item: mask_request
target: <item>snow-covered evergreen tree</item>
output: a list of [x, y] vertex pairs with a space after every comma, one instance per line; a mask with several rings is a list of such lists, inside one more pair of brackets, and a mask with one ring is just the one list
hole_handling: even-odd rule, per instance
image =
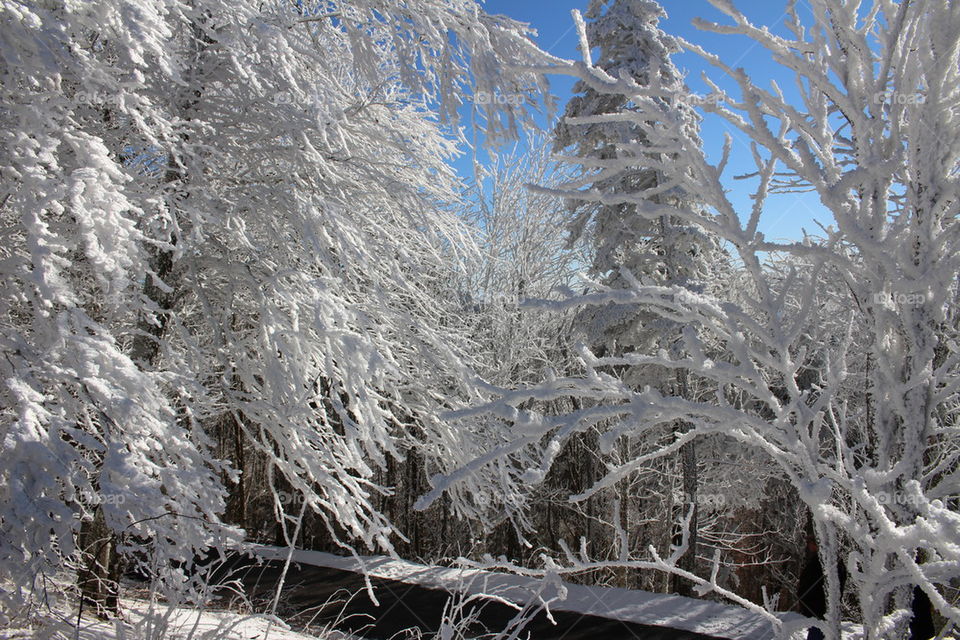
[[[636, 213], [636, 203], [572, 199], [569, 204], [574, 215], [571, 230], [573, 239], [589, 238], [592, 249], [591, 272], [604, 287], [626, 288], [635, 280], [650, 285], [680, 286], [699, 293], [720, 274], [722, 253], [716, 240], [696, 225], [685, 224], [670, 214], [652, 220]], [[571, 152], [584, 171], [575, 185], [589, 184], [592, 191], [610, 195], [645, 192], [653, 203], [693, 206], [696, 196], [666, 184], [659, 170], [613, 161], [636, 154], [672, 155], [652, 147], [641, 125], [623, 120], [611, 121], [602, 117], [638, 108], [626, 94], [604, 91], [580, 79], [555, 131], [555, 150]], [[676, 41], [657, 26], [666, 13], [658, 3], [650, 0], [592, 0], [586, 13], [585, 42], [594, 65], [614, 78], [622, 78], [661, 92], [695, 139], [699, 116], [683, 98], [683, 78], [670, 57], [681, 49]], [[673, 473], [673, 460], [654, 462], [647, 477], [654, 487], [623, 484], [620, 489], [624, 526], [635, 532], [638, 539], [659, 538], [658, 547], [665, 550], [673, 540], [674, 493], [682, 495], [676, 510], [686, 516], [692, 509], [691, 536], [685, 560], [687, 570], [695, 569], [697, 465], [694, 442], [684, 447], [679, 460], [683, 481], [676, 491], [662, 491], [663, 479]], [[604, 354], [619, 355], [626, 349], [653, 354], [663, 349], [680, 354], [680, 326], [636, 305], [607, 304], [581, 313], [585, 341]], [[624, 367], [622, 377], [637, 388], [650, 385], [668, 392], [691, 397], [684, 372], [655, 367]], [[639, 508], [648, 524], [628, 524], [632, 494], [664, 496], [659, 502], [646, 500]], [[620, 460], [642, 454], [646, 444], [626, 437], [617, 449]], [[685, 427], [678, 422], [652, 438], [654, 449]], [[662, 516], [651, 518], [650, 508], [662, 508]], [[680, 580], [675, 587], [687, 594], [689, 586]], [[654, 588], [654, 582], [640, 583], [647, 588]]]
[[[790, 102], [775, 83], [762, 85], [721, 58], [689, 45], [737, 83], [741, 97], [728, 96], [717, 85], [702, 107], [724, 119], [753, 142], [757, 187], [751, 212], [738, 212], [722, 183], [732, 141], [717, 166], [710, 164], [661, 87], [641, 85], [628, 77], [616, 77], [586, 61], [559, 68], [604, 93], [621, 93], [635, 106], [591, 121], [630, 124], [643, 130], [646, 145], [666, 153], [645, 155], [640, 144], [604, 162], [614, 170], [655, 170], [663, 182], [630, 193], [584, 189], [568, 195], [602, 204], [630, 204], [650, 222], [668, 215], [724, 238], [742, 266], [744, 295], [730, 299], [637, 281], [630, 290], [613, 289], [571, 302], [640, 304], [684, 326], [684, 355], [636, 352], [605, 358], [583, 349], [586, 377], [550, 380], [531, 390], [508, 391], [468, 415], [495, 415], [511, 424], [516, 435], [455, 475], [434, 481], [438, 490], [460, 478], [492, 479], [498, 491], [511, 495], [515, 484], [541, 481], [564, 440], [597, 425], [617, 425], [600, 439], [608, 449], [624, 433], [644, 434], [659, 425], [681, 419], [692, 428], [653, 456], [670, 455], [687, 441], [718, 433], [778, 465], [812, 515], [830, 603], [822, 627], [828, 638], [840, 637], [840, 561], [847, 563], [848, 583], [867, 639], [904, 638], [916, 586], [951, 625], [960, 622], [960, 609], [946, 597], [960, 569], [956, 425], [960, 355], [957, 346], [956, 307], [960, 233], [960, 140], [957, 117], [960, 106], [960, 5], [943, 0], [916, 2], [813, 0], [811, 23], [788, 4], [788, 37], [755, 26], [728, 0], [713, 1], [733, 24], [699, 23], [705, 29], [748, 36], [795, 74], [799, 100]], [[815, 192], [832, 216], [821, 238], [783, 244], [766, 240], [757, 229], [772, 190], [806, 189]], [[698, 401], [650, 388], [636, 389], [606, 371], [612, 366], [657, 366], [683, 371], [718, 390], [712, 399]], [[679, 556], [662, 557], [652, 549], [646, 558], [620, 557], [623, 566], [659, 568], [698, 582], [702, 593], [717, 592], [781, 621], [710, 578], [696, 577], [678, 567]], [[596, 407], [553, 418], [525, 409], [527, 400], [562, 396], [602, 400]], [[704, 208], [657, 202], [650, 197], [670, 188], [696, 194]], [[612, 486], [648, 461], [640, 457], [610, 469], [596, 487]], [[770, 269], [765, 260], [773, 253], [792, 257], [788, 271]], [[580, 554], [563, 558], [572, 571], [591, 566]], [[811, 328], [833, 325], [843, 330], [832, 336], [811, 335]], [[864, 373], [865, 386], [851, 384], [852, 364]], [[867, 346], [869, 368], [851, 350], [858, 344]], [[709, 344], [722, 343], [727, 358], [713, 358]], [[500, 476], [483, 475], [481, 462], [498, 466]], [[839, 279], [843, 286], [828, 290], [830, 280]], [[601, 161], [587, 157], [588, 168]]]
[[[698, 257], [696, 244], [704, 242], [698, 229], [672, 229], [669, 221], [649, 220], [637, 215], [632, 204], [573, 199], [569, 203], [574, 216], [570, 231], [574, 239], [589, 238], [594, 247], [590, 269], [592, 274], [611, 286], [624, 283], [623, 269], [652, 282], [679, 281], [698, 282], [706, 277], [703, 261], [684, 259]], [[608, 161], [624, 154], [637, 153], [649, 145], [642, 128], [632, 123], [591, 118], [636, 108], [629, 97], [600, 90], [579, 80], [573, 88], [574, 93], [555, 129], [554, 151], [571, 154], [584, 161], [581, 183], [608, 194], [629, 193], [662, 185], [663, 181], [657, 171], [613, 164]], [[615, 78], [628, 78], [642, 86], [662, 87], [665, 92], [675, 92], [683, 77], [670, 58], [680, 50], [678, 43], [659, 28], [658, 22], [666, 14], [659, 4], [650, 0], [592, 0], [586, 15], [587, 46], [596, 53], [595, 65]], [[653, 200], [690, 202], [691, 196], [676, 189], [654, 189]], [[698, 118], [694, 110], [682, 99], [674, 103], [679, 117], [685, 118], [692, 133], [696, 131]], [[668, 258], [674, 261], [674, 273], [666, 273], [665, 263]], [[667, 256], [668, 248], [678, 254]]]

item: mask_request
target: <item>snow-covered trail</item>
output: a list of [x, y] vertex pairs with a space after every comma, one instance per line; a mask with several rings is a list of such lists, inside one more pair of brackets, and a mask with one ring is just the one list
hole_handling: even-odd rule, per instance
[[[742, 608], [677, 596], [656, 594], [617, 588], [589, 587], [563, 583], [564, 596], [559, 595], [558, 585], [545, 585], [536, 579], [478, 570], [426, 566], [382, 556], [347, 558], [319, 552], [296, 550], [292, 559], [300, 566], [291, 574], [289, 583], [302, 585], [294, 598], [301, 603], [316, 580], [330, 580], [334, 574], [317, 573], [312, 576], [310, 567], [364, 574], [372, 579], [423, 588], [419, 590], [405, 589], [402, 603], [395, 595], [396, 587], [382, 591], [391, 602], [383, 602], [383, 612], [391, 607], [404, 609], [415, 618], [439, 618], [440, 611], [425, 612], [424, 607], [432, 607], [446, 599], [446, 593], [481, 595], [520, 604], [543, 599], [555, 599], [549, 607], [557, 619], [557, 626], [532, 637], [581, 637], [571, 624], [598, 630], [598, 626], [609, 626], [607, 633], [618, 633], [615, 637], [634, 638], [692, 638], [705, 636], [735, 640], [769, 640], [775, 636], [771, 621]], [[273, 547], [256, 547], [256, 553], [266, 560], [283, 560], [288, 550]], [[803, 620], [795, 614], [783, 614], [785, 621]], [[434, 600], [426, 597], [422, 590], [435, 590]], [[271, 582], [267, 574], [259, 573], [264, 584]], [[354, 588], [363, 584], [358, 576], [353, 582]]]

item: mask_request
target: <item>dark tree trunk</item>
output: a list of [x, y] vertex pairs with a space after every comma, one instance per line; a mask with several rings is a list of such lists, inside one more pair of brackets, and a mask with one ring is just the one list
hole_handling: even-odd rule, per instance
[[120, 563], [116, 553], [116, 540], [114, 534], [106, 525], [102, 505], [95, 506], [93, 517], [82, 522], [78, 538], [82, 565], [78, 573], [78, 585], [80, 592], [81, 608], [90, 610], [100, 618], [105, 619], [117, 616], [119, 609], [119, 585]]
[[910, 624], [910, 640], [929, 640], [935, 637], [936, 633], [932, 613], [932, 604], [926, 593], [919, 587], [914, 587], [912, 603], [912, 618]]
[[243, 428], [232, 413], [228, 413], [224, 417], [221, 429], [222, 447], [225, 456], [231, 460], [233, 467], [240, 472], [237, 483], [226, 483], [230, 488], [226, 506], [225, 521], [247, 529], [248, 509], [246, 454], [244, 443], [245, 436]]

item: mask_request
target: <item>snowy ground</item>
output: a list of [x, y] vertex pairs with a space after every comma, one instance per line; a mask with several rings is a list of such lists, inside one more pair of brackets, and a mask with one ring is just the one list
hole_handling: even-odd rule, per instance
[[[775, 636], [772, 623], [762, 616], [742, 608], [677, 596], [658, 594], [615, 588], [562, 584], [566, 594], [559, 593], [556, 587], [546, 587], [537, 579], [478, 570], [426, 566], [387, 557], [347, 558], [319, 552], [296, 550], [292, 559], [298, 563], [364, 573], [372, 577], [396, 580], [429, 588], [480, 595], [485, 594], [519, 603], [525, 603], [538, 596], [547, 599], [558, 598], [550, 604], [551, 609], [597, 616], [628, 622], [667, 627], [738, 640], [769, 640]], [[256, 546], [257, 553], [265, 559], [284, 559], [287, 553], [286, 549]], [[803, 622], [803, 618], [796, 614], [786, 613], [779, 616], [786, 624]]]
[[290, 631], [282, 622], [272, 621], [264, 616], [246, 615], [225, 611], [199, 611], [179, 608], [174, 609], [163, 608], [151, 614], [148, 603], [136, 600], [124, 600], [124, 621], [106, 622], [84, 618], [79, 630], [64, 623], [59, 630], [52, 625], [46, 625], [43, 631], [36, 629], [0, 629], [0, 640], [17, 640], [29, 638], [72, 638], [78, 640], [201, 640], [315, 640], [320, 637], [324, 640], [347, 640], [348, 636], [335, 631], [321, 636], [310, 636]]
[[[591, 587], [564, 583], [548, 584], [533, 578], [479, 570], [428, 566], [382, 556], [347, 558], [320, 552], [295, 550], [292, 557], [296, 563], [365, 574], [370, 577], [398, 581], [430, 589], [441, 589], [447, 592], [489, 597], [522, 605], [540, 598], [550, 602], [550, 609], [646, 625], [664, 627], [735, 640], [771, 640], [777, 636], [770, 620], [740, 607], [676, 596], [605, 587]], [[218, 610], [199, 611], [147, 602], [137, 590], [125, 589], [122, 602], [123, 620], [109, 623], [85, 618], [78, 632], [73, 626], [76, 614], [65, 610], [52, 612], [45, 629], [0, 629], [0, 640], [18, 640], [28, 638], [91, 640], [354, 640], [353, 636], [337, 631], [327, 631], [308, 635], [292, 631], [284, 622], [265, 616]], [[804, 638], [805, 619], [795, 613], [779, 614], [786, 626], [798, 631], [791, 637]], [[256, 545], [254, 552], [266, 560], [281, 560], [287, 557], [288, 549]], [[855, 630], [850, 627], [844, 638], [856, 637]]]
[[352, 636], [336, 631], [329, 631], [313, 635], [294, 632], [282, 621], [261, 615], [219, 610], [200, 610], [171, 606], [161, 603], [152, 603], [125, 593], [121, 603], [122, 620], [102, 621], [90, 616], [84, 616], [78, 629], [76, 625], [76, 612], [59, 605], [41, 617], [35, 617], [30, 628], [18, 627], [0, 628], [0, 640], [24, 640], [28, 638], [50, 640], [357, 640]]

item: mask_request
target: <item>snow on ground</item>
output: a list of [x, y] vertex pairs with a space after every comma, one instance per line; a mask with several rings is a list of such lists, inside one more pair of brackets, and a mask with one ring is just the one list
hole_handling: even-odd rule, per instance
[[262, 615], [248, 614], [219, 610], [200, 610], [167, 606], [133, 598], [123, 598], [121, 607], [123, 619], [118, 621], [102, 621], [85, 615], [77, 631], [75, 614], [64, 611], [46, 618], [41, 625], [35, 625], [30, 628], [0, 628], [0, 640], [25, 640], [29, 638], [47, 638], [81, 640], [352, 640], [354, 636], [336, 631], [328, 631], [316, 636], [293, 632], [281, 621]]
[[[295, 550], [292, 559], [299, 563], [364, 573], [371, 577], [389, 579], [452, 592], [465, 592], [471, 595], [490, 595], [517, 603], [526, 603], [539, 595], [546, 600], [558, 598], [550, 603], [551, 610], [560, 610], [642, 624], [668, 627], [737, 640], [770, 640], [775, 634], [771, 621], [758, 614], [739, 607], [673, 595], [657, 594], [619, 588], [586, 586], [563, 583], [566, 592], [565, 596], [534, 578], [480, 570], [427, 566], [382, 556], [364, 557], [342, 557], [315, 551]], [[265, 559], [286, 559], [288, 549], [256, 545], [255, 552]], [[791, 626], [805, 620], [800, 614], [782, 613], [777, 616]]]

